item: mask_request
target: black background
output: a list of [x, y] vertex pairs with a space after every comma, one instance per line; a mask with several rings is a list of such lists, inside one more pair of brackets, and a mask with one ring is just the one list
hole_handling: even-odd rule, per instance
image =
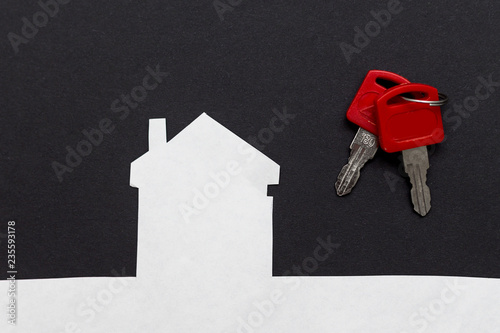
[[[167, 117], [169, 139], [204, 111], [245, 140], [269, 125], [273, 108], [286, 109], [297, 116], [262, 151], [281, 166], [280, 185], [269, 188], [274, 198], [274, 275], [279, 275], [313, 254], [319, 236], [342, 244], [312, 275], [352, 275], [413, 274], [500, 277], [499, 113], [500, 87], [466, 118], [453, 111], [453, 103], [463, 104], [465, 97], [473, 96], [480, 75], [500, 82], [500, 1], [400, 1], [403, 10], [348, 63], [339, 45], [343, 42], [353, 44], [356, 26], [362, 29], [373, 18], [369, 12], [387, 9], [387, 1], [243, 1], [220, 19], [211, 1], [73, 1], [60, 7], [60, 12], [15, 54], [6, 34], [21, 33], [22, 17], [30, 17], [40, 9], [36, 1], [3, 0], [0, 6], [1, 55], [0, 138], [1, 236], [5, 236], [8, 220], [16, 220], [18, 278], [112, 275], [112, 269], [135, 275], [137, 236], [137, 190], [129, 186], [129, 164], [147, 150], [147, 119], [155, 117]], [[411, 209], [409, 180], [400, 174], [398, 154], [379, 153], [363, 170], [359, 184], [349, 196], [338, 198], [333, 184], [348, 155], [348, 148], [357, 128], [345, 119], [345, 112], [369, 69], [391, 70], [415, 82], [431, 84], [450, 96], [450, 104], [441, 110], [455, 120], [443, 122], [447, 140], [431, 149], [428, 183], [432, 194], [432, 211], [423, 219]], [[96, 127], [101, 119], [109, 117], [117, 127], [72, 173], [66, 173], [60, 184], [50, 164], [54, 161], [64, 163], [67, 145], [73, 147], [84, 138], [80, 131]], [[142, 82], [147, 66], [157, 66], [170, 74], [124, 121], [109, 109], [112, 102]], [[6, 272], [6, 260], [2, 259], [0, 269]], [[1, 237], [2, 249], [6, 249], [6, 238]], [[386, 178], [396, 179], [391, 187]]]

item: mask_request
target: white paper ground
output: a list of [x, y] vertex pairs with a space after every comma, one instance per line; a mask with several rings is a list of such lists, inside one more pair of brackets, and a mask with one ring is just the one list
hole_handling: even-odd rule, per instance
[[[131, 185], [139, 188], [138, 265], [137, 278], [83, 278], [17, 281], [18, 326], [7, 325], [7, 314], [0, 322], [0, 332], [157, 332], [202, 333], [301, 332], [500, 332], [500, 281], [492, 279], [433, 277], [272, 277], [272, 198], [266, 196], [268, 184], [278, 184], [279, 166], [204, 113], [168, 143], [164, 143], [164, 120], [151, 120], [150, 151], [131, 165]], [[319, 244], [303, 262], [312, 264], [336, 250]], [[2, 301], [6, 315], [8, 281], [0, 281], [0, 289], [5, 291]], [[326, 235], [317, 235], [326, 243]]]

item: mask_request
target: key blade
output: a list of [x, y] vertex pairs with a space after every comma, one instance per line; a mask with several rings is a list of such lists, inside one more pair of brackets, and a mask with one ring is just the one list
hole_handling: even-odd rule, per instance
[[371, 133], [361, 128], [360, 127], [350, 146], [351, 152], [348, 162], [341, 170], [335, 184], [337, 195], [342, 196], [350, 193], [360, 177], [360, 170], [368, 160], [373, 158], [378, 148], [378, 138]]
[[406, 173], [409, 175], [411, 184], [412, 184], [411, 195], [414, 210], [422, 216], [424, 216], [430, 211], [431, 205], [431, 199], [430, 190], [426, 183], [427, 177], [427, 171], [429, 168], [429, 160], [426, 146], [405, 150], [402, 152], [404, 165]]
[[360, 168], [356, 168], [351, 164], [346, 164], [341, 170], [338, 177], [335, 185], [338, 196], [342, 196], [346, 195], [350, 193], [357, 182], [360, 176]]

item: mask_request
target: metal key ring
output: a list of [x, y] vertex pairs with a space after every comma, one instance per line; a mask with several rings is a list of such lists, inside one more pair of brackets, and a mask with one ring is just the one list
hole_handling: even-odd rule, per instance
[[406, 100], [412, 102], [422, 103], [429, 104], [429, 106], [440, 106], [444, 105], [448, 102], [448, 98], [445, 94], [439, 93], [438, 92], [439, 100], [440, 101], [430, 101], [426, 100], [414, 99], [402, 96], [401, 97]]

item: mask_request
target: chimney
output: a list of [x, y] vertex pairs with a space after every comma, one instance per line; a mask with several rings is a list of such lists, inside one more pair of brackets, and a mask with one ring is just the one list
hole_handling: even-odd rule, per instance
[[157, 119], [149, 119], [149, 151], [159, 148], [167, 142], [166, 118], [159, 118]]

